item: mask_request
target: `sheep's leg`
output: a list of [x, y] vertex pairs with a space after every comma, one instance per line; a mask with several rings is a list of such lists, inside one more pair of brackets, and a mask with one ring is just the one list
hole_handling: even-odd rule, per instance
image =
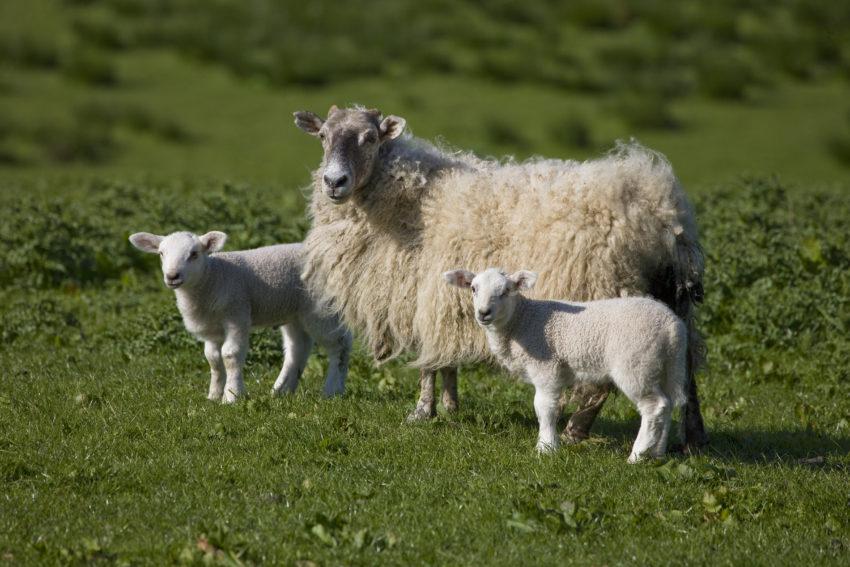
[[442, 399], [443, 405], [447, 412], [455, 412], [459, 408], [457, 387], [458, 371], [457, 367], [443, 367], [440, 372], [442, 377]]
[[665, 395], [660, 393], [655, 395], [645, 397], [637, 402], [638, 411], [641, 415], [641, 426], [627, 462], [634, 464], [650, 453], [654, 456], [659, 456], [658, 451], [663, 442], [666, 449], [665, 429], [669, 430], [669, 424], [672, 405]]
[[570, 401], [579, 405], [576, 411], [571, 415], [562, 435], [565, 442], [571, 444], [580, 442], [589, 437], [590, 429], [607, 398], [610, 392], [611, 385], [599, 385], [583, 384], [574, 386]]
[[407, 417], [407, 422], [415, 422], [430, 419], [436, 416], [435, 397], [435, 383], [436, 371], [429, 369], [420, 369], [420, 396], [415, 409]]
[[327, 397], [342, 395], [344, 392], [352, 343], [352, 336], [348, 333], [339, 333], [333, 340], [329, 340], [323, 345], [327, 352], [328, 356], [328, 368], [327, 375], [324, 387], [324, 395]]
[[539, 453], [547, 453], [555, 451], [558, 447], [559, 441], [557, 430], [557, 422], [562, 408], [559, 402], [561, 389], [553, 384], [551, 380], [546, 380], [544, 384], [535, 383], [534, 409], [539, 423], [539, 434], [536, 448]]
[[223, 403], [234, 403], [245, 391], [243, 376], [243, 367], [248, 348], [250, 327], [246, 326], [231, 325], [226, 330], [226, 336], [221, 351], [227, 375], [224, 394], [222, 399]]
[[273, 386], [272, 395], [280, 395], [284, 393], [290, 393], [296, 390], [310, 354], [312, 347], [312, 338], [298, 325], [291, 323], [281, 327], [284, 356], [282, 368]]
[[204, 349], [204, 353], [209, 364], [211, 376], [208, 395], [208, 399], [214, 401], [219, 401], [223, 395], [226, 377], [226, 371], [221, 353], [221, 344], [213, 341], [205, 341]]
[[702, 418], [693, 367], [693, 364], [689, 362], [688, 367], [688, 380], [687, 401], [681, 412], [681, 417], [684, 431], [681, 437], [685, 445], [685, 450], [690, 451], [694, 451], [708, 444], [709, 441]]

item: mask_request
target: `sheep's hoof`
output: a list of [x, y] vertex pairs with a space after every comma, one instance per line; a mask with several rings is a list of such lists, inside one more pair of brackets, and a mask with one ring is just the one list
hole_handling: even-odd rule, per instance
[[429, 408], [424, 406], [419, 405], [407, 416], [406, 421], [409, 423], [415, 423], [430, 420], [436, 417], [436, 412], [434, 407]]
[[455, 401], [448, 401], [444, 400], [443, 402], [443, 406], [446, 412], [449, 413], [456, 413], [458, 410], [458, 403]]
[[206, 398], [210, 401], [217, 402], [221, 400], [222, 396], [222, 392], [210, 392]]
[[547, 455], [554, 454], [557, 450], [559, 446], [555, 443], [551, 443], [537, 442], [536, 450], [539, 455]]
[[564, 444], [569, 445], [575, 445], [581, 443], [590, 437], [582, 432], [570, 431], [566, 429], [560, 434], [560, 439]]

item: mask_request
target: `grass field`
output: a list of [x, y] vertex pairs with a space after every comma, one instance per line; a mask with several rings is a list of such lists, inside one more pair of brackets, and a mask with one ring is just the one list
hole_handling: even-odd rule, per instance
[[[0, 5], [0, 376], [0, 564], [340, 564], [565, 564], [844, 565], [850, 555], [850, 109], [849, 62], [842, 3], [788, 2], [778, 8], [753, 0], [736, 7], [682, 1], [676, 11], [629, 12], [621, 1], [575, 2], [563, 13], [542, 1], [519, 10], [498, 2], [381, 5], [396, 21], [412, 21], [408, 39], [388, 33], [359, 50], [350, 43], [387, 25], [380, 17], [350, 34], [328, 19], [327, 5], [288, 15], [310, 32], [300, 36], [271, 33], [291, 25], [268, 3], [216, 2], [194, 18], [195, 0], [166, 3], [37, 0]], [[137, 252], [126, 241], [130, 232], [222, 229], [230, 235], [229, 249], [300, 240], [307, 230], [304, 187], [320, 157], [318, 143], [292, 126], [292, 110], [358, 102], [404, 116], [416, 134], [489, 155], [589, 157], [632, 135], [669, 156], [695, 202], [708, 267], [699, 324], [708, 341], [708, 366], [699, 379], [711, 444], [704, 454], [630, 466], [625, 461], [638, 426], [638, 414], [621, 395], [608, 401], [589, 441], [542, 458], [533, 453], [536, 430], [531, 389], [488, 367], [462, 368], [460, 413], [415, 426], [403, 422], [415, 399], [417, 374], [400, 360], [378, 368], [362, 350], [355, 354], [345, 398], [320, 399], [324, 356], [312, 357], [298, 394], [278, 400], [268, 395], [280, 364], [279, 336], [272, 330], [255, 332], [246, 370], [249, 400], [228, 408], [205, 400], [208, 372], [201, 346], [186, 333], [154, 259]], [[328, 21], [338, 35], [326, 53], [317, 21]], [[639, 73], [625, 72], [616, 59], [635, 50]], [[646, 76], [675, 85], [674, 93], [649, 89]], [[433, 47], [397, 55], [405, 39]], [[543, 41], [576, 49], [574, 54], [542, 49]], [[701, 33], [686, 33], [699, 20]]]

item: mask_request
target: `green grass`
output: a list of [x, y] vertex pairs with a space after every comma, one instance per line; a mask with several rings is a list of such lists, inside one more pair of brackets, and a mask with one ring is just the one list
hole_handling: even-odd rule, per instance
[[48, 184], [43, 197], [9, 198], [3, 207], [11, 214], [0, 235], [11, 246], [0, 256], [3, 390], [0, 396], [0, 463], [4, 486], [0, 524], [0, 553], [18, 563], [104, 562], [150, 564], [215, 562], [352, 564], [519, 563], [561, 564], [679, 563], [712, 564], [842, 563], [850, 547], [847, 473], [850, 462], [850, 381], [844, 361], [850, 320], [850, 251], [846, 226], [850, 204], [842, 195], [789, 193], [773, 182], [749, 181], [697, 199], [709, 263], [701, 325], [708, 338], [710, 366], [701, 378], [704, 409], [713, 444], [704, 455], [630, 467], [625, 460], [639, 423], [635, 410], [619, 395], [606, 406], [590, 441], [541, 459], [533, 451], [536, 429], [531, 389], [487, 367], [462, 369], [462, 411], [421, 426], [403, 423], [416, 395], [416, 373], [399, 362], [376, 369], [362, 351], [355, 355], [346, 397], [331, 401], [320, 399], [324, 357], [313, 356], [298, 394], [273, 400], [268, 393], [281, 363], [276, 332], [256, 332], [247, 368], [249, 400], [229, 408], [204, 399], [208, 374], [201, 347], [182, 328], [171, 293], [162, 288], [155, 260], [135, 252], [125, 240], [131, 230], [220, 227], [232, 234], [232, 248], [301, 239], [305, 225], [294, 203], [268, 208], [268, 190], [207, 184], [167, 185], [80, 183], [61, 197], [62, 185]]

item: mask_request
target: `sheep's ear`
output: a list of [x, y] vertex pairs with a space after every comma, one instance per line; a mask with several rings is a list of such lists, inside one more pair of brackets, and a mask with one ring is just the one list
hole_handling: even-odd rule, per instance
[[227, 239], [227, 235], [223, 232], [217, 231], [211, 231], [199, 237], [199, 240], [204, 248], [204, 251], [209, 254], [210, 253], [216, 252], [222, 249]]
[[297, 127], [311, 135], [318, 136], [319, 131], [324, 123], [324, 122], [319, 116], [312, 112], [308, 111], [299, 111], [292, 113], [295, 119], [294, 121]]
[[142, 251], [150, 253], [158, 253], [160, 244], [165, 237], [145, 232], [133, 233], [129, 238], [129, 240], [133, 246]]
[[384, 118], [379, 127], [380, 136], [382, 141], [387, 141], [396, 138], [402, 134], [406, 125], [406, 119], [397, 116], [391, 115]]
[[533, 288], [537, 279], [537, 274], [530, 271], [521, 270], [507, 277], [513, 284], [515, 290], [529, 290]]
[[459, 269], [446, 272], [443, 275], [444, 280], [451, 285], [463, 288], [469, 288], [476, 274], [466, 270]]

